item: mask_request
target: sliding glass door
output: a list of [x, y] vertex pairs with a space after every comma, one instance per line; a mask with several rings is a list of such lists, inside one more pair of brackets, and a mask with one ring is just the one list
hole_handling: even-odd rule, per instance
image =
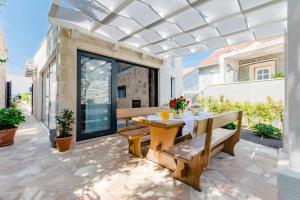
[[42, 120], [46, 126], [50, 129], [55, 129], [56, 127], [55, 114], [56, 116], [56, 107], [57, 91], [56, 66], [56, 61], [54, 60], [45, 70], [42, 75]]
[[44, 124], [48, 127], [49, 117], [49, 108], [48, 110], [49, 102], [49, 68], [48, 68], [43, 72], [42, 77], [42, 120]]
[[116, 129], [116, 87], [114, 75], [116, 69], [114, 60], [89, 53], [78, 51], [77, 70], [78, 92], [77, 101], [77, 140], [82, 140], [101, 136], [109, 134], [115, 133]]

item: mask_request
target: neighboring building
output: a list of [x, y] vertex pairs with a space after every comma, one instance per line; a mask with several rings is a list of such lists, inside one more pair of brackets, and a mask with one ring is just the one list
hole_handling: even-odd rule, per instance
[[7, 74], [6, 79], [7, 81], [11, 81], [11, 93], [12, 97], [16, 96], [17, 95], [22, 95], [22, 94], [27, 92], [31, 92], [32, 83], [32, 79], [28, 77], [17, 75]]
[[[5, 63], [2, 63], [2, 65], [0, 61], [0, 109], [4, 107], [5, 107], [6, 87], [6, 74]], [[1, 61], [6, 60], [7, 56], [7, 49], [6, 44], [5, 42], [3, 33], [0, 32], [0, 59], [3, 60]]]
[[77, 121], [76, 128], [74, 126], [75, 138], [77, 141], [101, 136], [114, 133], [117, 126], [115, 119], [116, 108], [151, 107], [160, 106], [169, 101], [172, 96], [178, 96], [182, 94], [181, 65], [181, 58], [175, 58], [163, 60], [161, 58], [150, 55], [143, 54], [135, 50], [115, 44], [75, 30], [69, 30], [62, 28], [51, 28], [34, 57], [27, 62], [27, 66], [26, 75], [32, 77], [33, 81], [33, 115], [39, 120], [43, 121], [46, 126], [50, 129], [55, 129], [55, 114], [65, 108], [73, 110], [76, 114]]
[[199, 85], [199, 71], [197, 67], [190, 67], [182, 70], [182, 72], [184, 87], [185, 91], [198, 91], [200, 90]]
[[[182, 72], [186, 93], [201, 94], [205, 96], [218, 96], [222, 94], [233, 100], [249, 100], [251, 96], [253, 101], [260, 101], [269, 95], [281, 100], [284, 98], [284, 81], [278, 79], [271, 82], [265, 82], [271, 80], [276, 73], [284, 73], [284, 37], [275, 37], [251, 43], [245, 43], [223, 48], [215, 51], [197, 66], [189, 73]], [[257, 92], [260, 88], [263, 94], [258, 96], [253, 94], [253, 91], [249, 90], [255, 86]], [[263, 92], [264, 90], [268, 89], [275, 90], [272, 85], [278, 89], [276, 92]], [[256, 83], [248, 83], [244, 81], [261, 81]], [[241, 95], [240, 91], [245, 92], [245, 96]], [[244, 84], [237, 84], [241, 82]]]

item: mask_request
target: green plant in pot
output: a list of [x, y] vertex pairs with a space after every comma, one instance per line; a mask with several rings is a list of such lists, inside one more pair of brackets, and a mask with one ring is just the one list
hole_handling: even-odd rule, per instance
[[59, 152], [63, 152], [69, 150], [70, 148], [71, 143], [72, 139], [72, 133], [71, 135], [72, 129], [72, 125], [75, 121], [74, 114], [75, 113], [68, 109], [63, 109], [59, 115], [56, 115], [56, 128], [58, 132], [58, 134], [55, 139], [57, 146]]
[[25, 117], [24, 116], [20, 110], [15, 108], [3, 108], [5, 109], [0, 109], [0, 147], [11, 145], [14, 143], [14, 139], [17, 128], [21, 123], [25, 121]]

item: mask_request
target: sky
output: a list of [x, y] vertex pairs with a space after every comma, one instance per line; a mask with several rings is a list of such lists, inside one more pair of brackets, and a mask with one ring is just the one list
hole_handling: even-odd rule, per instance
[[[7, 44], [8, 50], [8, 61], [7, 66], [7, 74], [24, 75], [25, 71], [25, 66], [26, 60], [32, 58], [40, 45], [50, 26], [48, 19], [48, 14], [51, 4], [52, 0], [6, 0], [4, 7], [0, 8], [1, 12], [0, 15], [0, 31], [4, 32], [4, 36]], [[183, 57], [183, 67], [190, 67], [194, 66], [199, 63], [202, 59], [206, 58], [211, 52], [205, 52], [203, 53], [197, 53], [186, 56]]]
[[1, 11], [0, 16], [0, 29], [4, 34], [5, 39], [8, 49], [8, 62], [6, 66], [7, 70], [7, 73], [12, 74], [24, 75], [25, 69], [25, 64], [26, 60], [32, 58], [35, 53], [48, 30], [50, 26], [49, 24], [47, 15], [50, 8], [50, 0], [6, 0], [4, 7], [0, 8]]

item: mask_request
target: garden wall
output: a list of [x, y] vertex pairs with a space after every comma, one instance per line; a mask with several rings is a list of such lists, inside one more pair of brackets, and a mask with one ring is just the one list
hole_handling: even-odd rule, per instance
[[201, 92], [200, 93], [200, 97], [206, 97], [211, 96], [217, 99], [220, 95], [224, 95], [226, 99], [233, 101], [240, 102], [248, 101], [253, 103], [258, 102], [266, 102], [266, 97], [271, 96], [273, 100], [278, 101], [284, 101], [284, 79], [270, 79], [272, 80], [254, 81], [240, 82], [225, 84], [211, 85]]

